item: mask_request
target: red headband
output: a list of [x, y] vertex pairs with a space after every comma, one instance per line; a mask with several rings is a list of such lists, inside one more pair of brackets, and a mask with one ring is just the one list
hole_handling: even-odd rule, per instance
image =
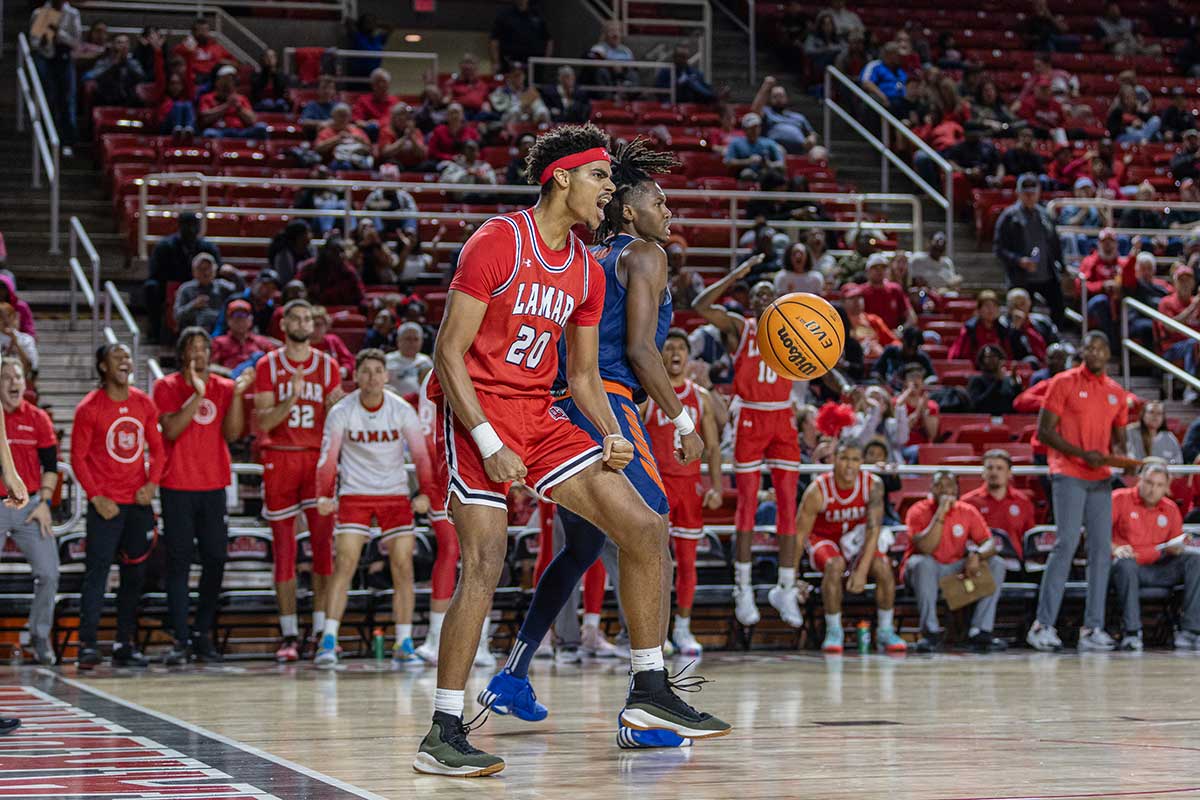
[[560, 169], [569, 170], [588, 163], [599, 161], [611, 162], [611, 156], [604, 147], [597, 147], [562, 157], [550, 163], [541, 173], [539, 185], [543, 185], [552, 177], [555, 170]]

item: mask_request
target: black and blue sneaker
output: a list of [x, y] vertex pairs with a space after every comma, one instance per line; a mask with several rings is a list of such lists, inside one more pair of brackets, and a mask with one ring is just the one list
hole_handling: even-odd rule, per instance
[[622, 723], [620, 715], [618, 715], [617, 745], [624, 750], [643, 749], [691, 747], [694, 741], [690, 738], [682, 737], [672, 731], [663, 729], [655, 729], [643, 730], [631, 728]]
[[501, 715], [512, 715], [524, 721], [535, 722], [545, 719], [548, 714], [548, 708], [538, 702], [528, 677], [519, 678], [506, 668], [493, 677], [486, 688], [476, 697], [479, 705]]

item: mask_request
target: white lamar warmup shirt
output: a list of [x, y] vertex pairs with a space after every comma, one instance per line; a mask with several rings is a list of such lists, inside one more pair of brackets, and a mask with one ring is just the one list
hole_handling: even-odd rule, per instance
[[416, 467], [422, 491], [431, 483], [431, 466], [419, 418], [412, 406], [391, 391], [384, 390], [382, 404], [374, 410], [365, 408], [356, 389], [332, 407], [326, 419], [317, 471], [319, 497], [333, 497], [336, 482], [338, 495], [409, 496], [405, 445]]

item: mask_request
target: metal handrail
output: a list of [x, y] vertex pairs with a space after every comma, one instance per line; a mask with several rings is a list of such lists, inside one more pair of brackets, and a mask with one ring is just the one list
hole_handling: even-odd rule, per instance
[[[92, 331], [91, 344], [94, 351], [99, 328], [99, 307], [97, 303], [97, 296], [100, 291], [100, 260], [99, 255], [78, 217], [72, 215], [69, 220], [69, 263], [72, 269], [71, 280], [69, 329], [74, 330], [77, 319], [77, 307], [76, 290], [81, 288], [92, 310]], [[78, 259], [80, 246], [88, 259], [92, 274], [89, 282]]]
[[105, 293], [104, 310], [104, 320], [106, 328], [110, 325], [112, 308], [116, 307], [118, 315], [124, 323], [132, 337], [132, 357], [134, 364], [138, 363], [139, 357], [141, 332], [139, 327], [121, 297], [116, 285], [111, 281], [105, 281], [104, 286]]
[[[332, 53], [336, 59], [363, 58], [399, 60], [432, 61], [431, 66], [428, 70], [435, 80], [439, 70], [439, 57], [437, 53], [431, 52], [351, 50], [332, 47], [326, 49], [326, 53]], [[291, 61], [298, 48], [293, 46], [284, 48], [282, 54], [282, 70], [284, 74], [292, 74]], [[365, 83], [369, 82], [369, 77], [355, 77], [339, 75], [339, 80], [346, 82], [356, 82]]]
[[[656, 61], [571, 58], [549, 57], [530, 57], [526, 65], [528, 86], [535, 86], [534, 70], [536, 66], [543, 65], [557, 66], [616, 67], [638, 69], [669, 69], [671, 79], [669, 88], [660, 88], [654, 85], [637, 87], [636, 91], [640, 94], [668, 94], [670, 104], [674, 105], [676, 101], [676, 70], [673, 62]], [[578, 88], [594, 93], [618, 93], [629, 90], [625, 87], [606, 85], [582, 85]]]
[[17, 130], [23, 132], [27, 115], [32, 132], [32, 187], [36, 189], [42, 187], [42, 173], [45, 173], [49, 191], [50, 217], [49, 254], [61, 253], [60, 241], [61, 143], [33, 58], [32, 52], [26, 35], [22, 32], [18, 36], [17, 71]]
[[757, 84], [757, 39], [756, 0], [745, 0], [748, 14], [745, 22], [721, 0], [713, 0], [713, 6], [721, 12], [743, 33], [747, 35], [748, 41], [749, 82], [752, 87]]
[[1129, 311], [1133, 310], [1196, 342], [1200, 342], [1200, 333], [1184, 324], [1131, 297], [1124, 297], [1121, 303], [1122, 366], [1124, 383], [1128, 387], [1130, 380], [1130, 352], [1134, 353], [1170, 375], [1183, 381], [1196, 390], [1200, 390], [1200, 379], [1173, 364], [1129, 337]]
[[687, 6], [699, 9], [700, 19], [682, 19], [674, 17], [661, 17], [647, 18], [631, 17], [629, 13], [630, 0], [619, 0], [619, 18], [622, 24], [622, 35], [628, 37], [630, 24], [645, 28], [669, 28], [674, 29], [687, 28], [698, 29], [700, 39], [700, 49], [704, 63], [703, 71], [707, 77], [712, 74], [712, 28], [711, 9], [707, 0], [657, 0], [655, 5], [659, 7], [670, 6]]
[[53, 534], [57, 536], [71, 531], [79, 522], [83, 518], [86, 500], [82, 489], [77, 480], [70, 464], [62, 461], [57, 461], [57, 469], [60, 474], [60, 481], [68, 477], [77, 489], [71, 493], [72, 501], [71, 516], [62, 523], [52, 526]]
[[151, 357], [147, 359], [147, 392], [152, 394], [155, 383], [159, 380], [161, 380], [166, 376], [156, 358]]
[[1052, 218], [1063, 208], [1069, 206], [1097, 208], [1105, 214], [1105, 221], [1096, 226], [1057, 225], [1056, 230], [1061, 234], [1080, 234], [1094, 236], [1103, 228], [1110, 228], [1119, 235], [1151, 237], [1158, 236], [1191, 236], [1200, 231], [1200, 221], [1184, 228], [1120, 228], [1109, 224], [1113, 217], [1112, 211], [1128, 209], [1147, 209], [1159, 211], [1178, 210], [1200, 211], [1200, 202], [1192, 202], [1161, 200], [1145, 201], [1097, 197], [1093, 198], [1059, 197], [1048, 200], [1045, 205]]
[[[832, 115], [835, 114], [881, 154], [881, 180], [883, 191], [889, 191], [889, 165], [893, 165], [946, 212], [945, 234], [947, 242], [947, 251], [952, 257], [954, 252], [954, 226], [953, 165], [914, 133], [895, 116], [843, 73], [830, 65], [824, 73], [824, 144], [830, 148], [832, 143]], [[907, 162], [891, 149], [892, 133], [898, 134], [926, 156], [944, 175], [944, 189], [940, 192], [923, 179]], [[834, 99], [834, 81], [846, 89], [867, 108], [879, 115], [881, 128], [878, 138]], [[914, 249], [920, 249], [924, 243], [918, 243]]]

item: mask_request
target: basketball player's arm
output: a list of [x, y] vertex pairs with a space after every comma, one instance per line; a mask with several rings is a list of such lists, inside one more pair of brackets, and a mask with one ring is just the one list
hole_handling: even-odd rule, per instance
[[704, 496], [704, 504], [710, 509], [714, 510], [720, 507], [723, 501], [723, 490], [722, 459], [720, 445], [720, 431], [712, 397], [710, 392], [700, 387], [695, 387], [700, 399], [701, 412], [700, 429], [705, 446], [705, 453], [709, 471], [710, 485]]
[[796, 518], [796, 545], [798, 554], [803, 553], [815, 522], [817, 515], [822, 511], [823, 499], [820, 489], [815, 480], [809, 484], [802, 496]]
[[[474, 436], [477, 430], [484, 434], [490, 431], [493, 443], [496, 435], [483, 411], [465, 363], [465, 356], [475, 339], [487, 310], [487, 304], [464, 292], [452, 289], [448, 293], [444, 316], [434, 348], [434, 369], [451, 410], [459, 422]], [[482, 459], [489, 479], [500, 483], [518, 480], [526, 476], [526, 469], [520, 457], [500, 440], [500, 447]], [[475, 437], [478, 446], [481, 437]]]
[[244, 370], [234, 382], [233, 393], [230, 404], [222, 423], [222, 435], [227, 442], [232, 443], [242, 436], [245, 425], [245, 417], [244, 394], [254, 382], [254, 373], [250, 370]]
[[[193, 389], [193, 393], [178, 410], [159, 414], [159, 422], [163, 435], [167, 441], [174, 442], [182, 435], [195, 416], [206, 394], [207, 388], [205, 381], [197, 379], [189, 363], [184, 366], [182, 373], [185, 384]], [[155, 391], [155, 405], [164, 406], [166, 400], [165, 393]]]
[[870, 477], [871, 488], [869, 493], [865, 539], [859, 560], [847, 586], [847, 591], [858, 594], [864, 590], [877, 547], [884, 510], [884, 488], [882, 480], [873, 473]]
[[744, 317], [731, 313], [717, 303], [734, 285], [765, 259], [765, 254], [757, 254], [744, 261], [727, 275], [702, 291], [693, 301], [693, 310], [718, 329], [726, 340], [727, 347], [731, 350], [735, 348], [742, 334], [745, 324]]
[[[1066, 455], [1081, 459], [1090, 467], [1096, 468], [1102, 465], [1105, 454], [1095, 451], [1087, 451], [1067, 441], [1058, 431], [1059, 415], [1043, 407], [1040, 412], [1038, 423], [1038, 438], [1041, 443]], [[1124, 452], [1123, 436], [1118, 436], [1115, 429], [1112, 437], [1115, 448], [1117, 441], [1121, 441], [1121, 453]]]
[[[5, 506], [13, 508], [23, 507], [29, 500], [28, 491], [16, 469], [7, 436], [0, 447], [0, 470], [7, 495], [3, 502]], [[3, 409], [0, 407], [0, 430], [5, 424]]]
[[429, 513], [429, 499], [434, 483], [434, 476], [431, 456], [426, 445], [426, 440], [421, 428], [419, 420], [414, 411], [410, 425], [406, 424], [402, 430], [408, 447], [409, 455], [413, 463], [417, 476], [419, 493], [413, 500], [412, 506], [415, 513]]
[[320, 454], [316, 469], [317, 505], [318, 511], [323, 517], [333, 513], [337, 506], [335, 498], [336, 479], [344, 428], [343, 416], [336, 407], [326, 417], [322, 438]]
[[599, 374], [598, 365], [599, 326], [580, 326], [569, 322], [565, 332], [567, 339], [567, 380], [573, 401], [603, 436], [604, 462], [609, 468], [622, 469], [634, 458], [634, 446], [624, 437], [609, 402]]

